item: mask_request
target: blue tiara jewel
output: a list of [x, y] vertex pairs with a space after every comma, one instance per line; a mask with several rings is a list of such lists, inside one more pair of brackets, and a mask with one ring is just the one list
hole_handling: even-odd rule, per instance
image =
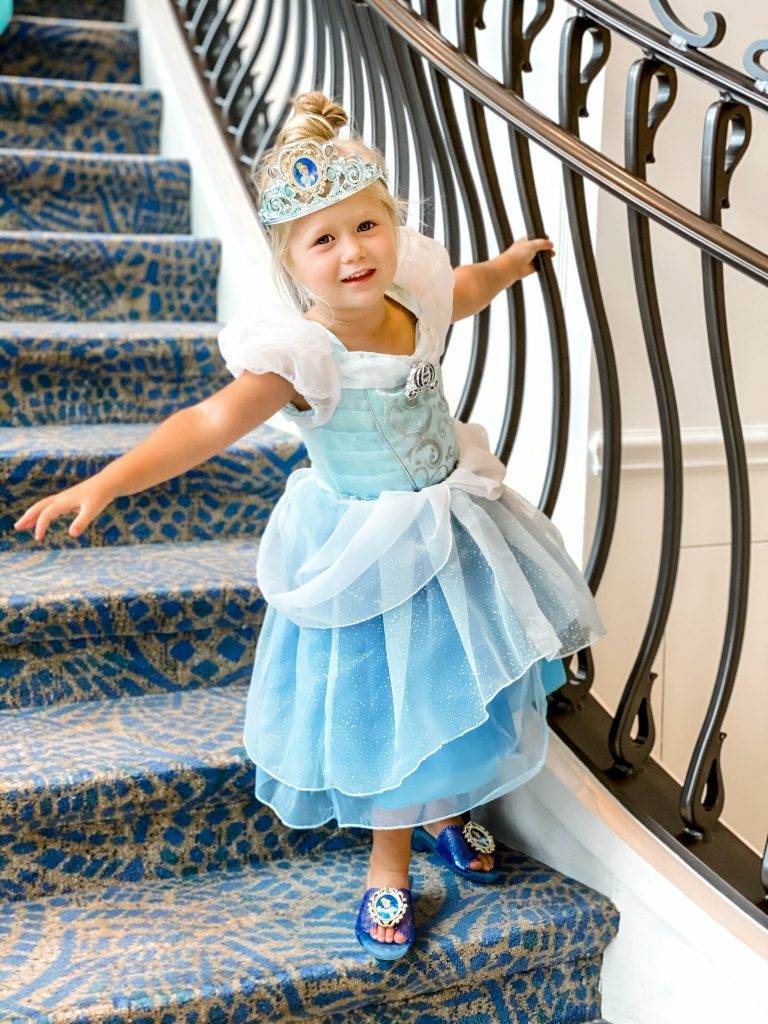
[[334, 203], [366, 187], [378, 178], [386, 179], [386, 170], [379, 163], [365, 160], [357, 154], [343, 154], [333, 141], [308, 139], [279, 148], [277, 152], [265, 158], [267, 174], [275, 182], [262, 190], [259, 205], [259, 219], [265, 226], [292, 220]]

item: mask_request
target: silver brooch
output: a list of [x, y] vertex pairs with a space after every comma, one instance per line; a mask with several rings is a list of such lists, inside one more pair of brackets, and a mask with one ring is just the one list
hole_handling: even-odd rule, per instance
[[437, 369], [435, 365], [427, 361], [420, 361], [412, 366], [405, 385], [405, 394], [407, 398], [413, 398], [423, 389], [436, 387], [438, 382], [437, 377]]
[[495, 842], [491, 833], [481, 824], [471, 819], [464, 825], [463, 832], [464, 837], [469, 845], [474, 849], [484, 853], [493, 853], [495, 850]]

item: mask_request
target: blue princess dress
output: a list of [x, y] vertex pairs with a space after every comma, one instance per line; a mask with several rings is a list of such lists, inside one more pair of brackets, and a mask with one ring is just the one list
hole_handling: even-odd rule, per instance
[[484, 428], [453, 419], [444, 396], [439, 362], [452, 310], [453, 273], [445, 247], [411, 228], [400, 229], [398, 272], [387, 294], [417, 315], [415, 352], [410, 357], [348, 350], [331, 332], [286, 305], [236, 317], [219, 333], [219, 346], [231, 373], [274, 371], [290, 380], [312, 408], [303, 412], [289, 403], [281, 411], [297, 424], [312, 463], [293, 472], [259, 543], [256, 573], [267, 607], [257, 646], [244, 722], [244, 747], [255, 765], [255, 795], [291, 827], [311, 828], [335, 818], [339, 826], [398, 828], [437, 820], [480, 805], [524, 783], [541, 768], [547, 751], [546, 695], [566, 681], [562, 659], [605, 634], [592, 594], [551, 520], [503, 482], [505, 466], [491, 453]]

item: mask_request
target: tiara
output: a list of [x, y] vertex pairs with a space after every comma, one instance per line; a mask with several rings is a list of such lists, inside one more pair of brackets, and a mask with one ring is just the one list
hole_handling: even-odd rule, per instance
[[386, 170], [377, 162], [364, 160], [359, 155], [344, 155], [333, 141], [308, 139], [282, 147], [266, 161], [267, 173], [274, 182], [262, 191], [259, 204], [259, 218], [265, 226], [292, 220], [330, 205], [364, 188], [378, 178], [386, 179]]

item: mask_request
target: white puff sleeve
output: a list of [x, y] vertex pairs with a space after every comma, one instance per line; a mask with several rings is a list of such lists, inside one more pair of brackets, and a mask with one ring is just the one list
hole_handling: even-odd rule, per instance
[[454, 275], [448, 252], [443, 244], [409, 226], [402, 226], [399, 235], [399, 261], [394, 281], [416, 296], [421, 303], [424, 314], [437, 329], [442, 346], [450, 324], [453, 306]]
[[303, 424], [318, 427], [331, 418], [340, 398], [341, 380], [330, 337], [321, 325], [305, 319], [299, 311], [289, 306], [272, 304], [257, 313], [239, 312], [218, 334], [218, 346], [228, 369], [236, 379], [246, 369], [254, 373], [274, 372], [290, 381], [311, 407], [309, 411], [301, 412], [289, 403], [281, 410], [284, 414], [301, 416]]

